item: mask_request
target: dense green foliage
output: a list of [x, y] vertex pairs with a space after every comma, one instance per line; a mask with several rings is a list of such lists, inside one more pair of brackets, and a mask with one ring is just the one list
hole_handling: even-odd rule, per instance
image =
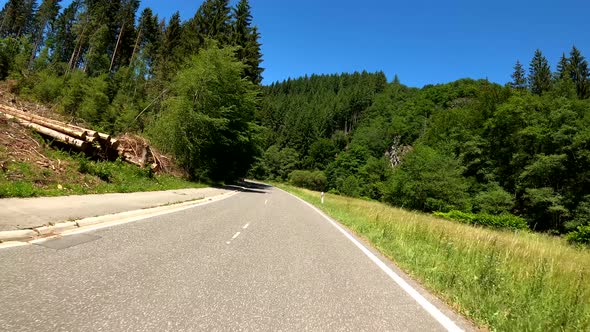
[[[259, 34], [253, 23], [248, 0], [241, 0], [233, 9], [227, 0], [205, 0], [192, 18], [182, 23], [178, 12], [165, 23], [147, 7], [139, 14], [140, 0], [75, 0], [62, 10], [59, 0], [44, 0], [39, 4], [33, 0], [8, 0], [0, 12], [0, 78], [17, 80], [16, 92], [23, 96], [53, 105], [62, 113], [82, 120], [97, 129], [111, 133], [130, 131], [158, 134], [156, 141], [162, 149], [173, 152], [193, 177], [201, 179], [224, 180], [236, 179], [245, 173], [258, 152], [253, 143], [253, 115], [258, 102], [255, 98], [262, 73]], [[183, 126], [173, 127], [172, 114], [188, 122], [176, 121]], [[209, 82], [202, 75], [218, 74]], [[201, 115], [208, 116], [207, 120], [195, 119]], [[196, 83], [191, 75], [202, 78]], [[200, 133], [193, 137], [190, 130]], [[220, 55], [219, 61], [210, 59]], [[215, 121], [215, 129], [208, 128]], [[198, 126], [209, 131], [197, 130]], [[164, 134], [170, 141], [163, 140]]]
[[567, 238], [568, 242], [576, 244], [580, 244], [588, 246], [590, 246], [590, 225], [585, 225], [587, 226], [579, 226], [575, 231], [568, 233]]
[[154, 141], [166, 150], [178, 156], [178, 160], [195, 180], [211, 179], [215, 181], [236, 179], [244, 176], [249, 169], [242, 165], [250, 165], [256, 153], [254, 115], [256, 104], [257, 89], [253, 83], [240, 77], [245, 65], [235, 59], [233, 48], [219, 49], [213, 46], [197, 54], [186, 67], [177, 73], [172, 86], [175, 93], [164, 100], [164, 110], [150, 133]]
[[296, 170], [289, 174], [289, 182], [295, 186], [317, 191], [324, 191], [327, 185], [327, 179], [325, 174], [321, 171]]
[[480, 213], [474, 214], [453, 210], [448, 212], [435, 212], [434, 215], [472, 225], [478, 226], [482, 226], [501, 229], [510, 229], [521, 230], [528, 229], [528, 225], [524, 219], [510, 214], [493, 215], [486, 213]]
[[373, 198], [398, 206], [425, 211], [458, 211], [496, 215], [511, 213], [525, 219], [531, 229], [540, 231], [567, 232], [590, 222], [590, 131], [590, 108], [587, 61], [574, 46], [568, 57], [563, 56], [556, 73], [551, 73], [547, 60], [538, 49], [530, 62], [528, 78], [522, 64], [517, 62], [512, 76], [515, 82], [502, 86], [483, 80], [464, 79], [446, 84], [425, 86], [421, 89], [409, 88], [399, 83], [399, 79], [387, 84], [382, 73], [362, 73], [308, 77], [276, 83], [264, 88], [262, 108], [257, 114], [258, 121], [268, 129], [265, 136], [265, 152], [252, 170], [253, 176], [287, 180], [285, 176], [294, 170], [325, 171], [328, 189], [335, 193]]

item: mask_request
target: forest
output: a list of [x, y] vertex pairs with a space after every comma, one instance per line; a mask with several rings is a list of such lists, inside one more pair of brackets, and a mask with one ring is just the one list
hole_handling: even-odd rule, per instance
[[253, 177], [274, 179], [313, 189], [383, 201], [396, 206], [427, 212], [454, 211], [494, 215], [511, 214], [524, 218], [531, 229], [556, 233], [568, 232], [588, 223], [590, 216], [590, 130], [590, 98], [587, 61], [574, 46], [568, 54], [564, 54], [553, 72], [541, 51], [537, 50], [531, 59], [527, 73], [520, 61], [515, 64], [512, 83], [503, 86], [484, 80], [463, 79], [446, 84], [429, 85], [420, 89], [404, 86], [396, 76], [390, 84], [383, 73], [360, 73], [303, 77], [272, 84], [263, 88], [262, 104], [256, 118], [266, 130], [264, 137], [264, 153], [252, 169]]
[[254, 121], [260, 90], [262, 57], [259, 40], [260, 34], [253, 24], [249, 1], [241, 0], [232, 8], [227, 0], [208, 0], [203, 2], [192, 18], [182, 22], [178, 11], [167, 20], [159, 18], [149, 7], [139, 12], [140, 0], [75, 0], [62, 9], [60, 0], [9, 0], [0, 11], [0, 79], [10, 82], [11, 88], [20, 96], [51, 105], [59, 112], [74, 119], [79, 119], [99, 130], [110, 133], [135, 132], [148, 137], [164, 152], [173, 154], [192, 179], [200, 181], [230, 181], [245, 175], [258, 152], [258, 127]]
[[553, 70], [541, 50], [535, 50], [527, 66], [516, 60], [510, 84], [500, 85], [484, 79], [463, 79], [445, 84], [429, 85], [419, 88], [404, 86], [398, 77], [388, 78], [382, 71], [313, 75], [262, 85], [262, 58], [260, 37], [247, 0], [241, 0], [232, 8], [227, 0], [205, 0], [191, 19], [182, 22], [178, 12], [167, 20], [160, 19], [149, 7], [139, 12], [140, 0], [76, 0], [62, 9], [59, 0], [9, 0], [0, 13], [0, 79], [12, 82], [14, 91], [25, 98], [52, 105], [60, 112], [111, 133], [134, 132], [147, 136], [161, 149], [174, 155], [193, 180], [230, 181], [246, 177], [264, 180], [287, 181], [302, 187], [385, 202], [392, 205], [425, 212], [451, 212], [521, 217], [532, 230], [561, 234], [586, 228], [590, 235], [590, 81], [587, 60], [575, 46], [565, 52]]

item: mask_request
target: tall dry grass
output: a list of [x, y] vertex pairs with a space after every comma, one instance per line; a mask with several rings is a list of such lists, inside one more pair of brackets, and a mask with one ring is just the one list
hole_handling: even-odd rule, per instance
[[359, 235], [365, 238], [403, 269], [456, 309], [482, 326], [499, 331], [590, 331], [590, 251], [569, 246], [563, 239], [529, 232], [501, 231], [470, 226], [438, 218], [431, 215], [407, 211], [379, 203], [327, 194], [324, 206], [320, 202], [319, 193], [288, 186], [281, 187], [315, 205]]

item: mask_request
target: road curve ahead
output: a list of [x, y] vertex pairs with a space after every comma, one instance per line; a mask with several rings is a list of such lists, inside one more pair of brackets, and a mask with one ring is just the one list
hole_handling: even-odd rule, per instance
[[[203, 330], [328, 331], [443, 331], [448, 329], [395, 282], [390, 276], [326, 219], [301, 201], [277, 189], [263, 186], [258, 189], [247, 190], [221, 201], [169, 214], [122, 225], [87, 232], [26, 246], [0, 249], [0, 325], [4, 331], [199, 331]], [[446, 317], [457, 318], [443, 308]]]

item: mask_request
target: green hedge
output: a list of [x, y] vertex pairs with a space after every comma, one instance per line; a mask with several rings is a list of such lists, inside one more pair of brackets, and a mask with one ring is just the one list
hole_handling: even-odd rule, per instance
[[523, 218], [510, 214], [506, 213], [498, 215], [493, 215], [485, 213], [468, 213], [454, 210], [446, 213], [442, 212], [434, 212], [434, 215], [448, 219], [457, 221], [468, 224], [501, 229], [501, 228], [508, 229], [522, 229], [520, 230], [528, 229], [528, 224]]
[[325, 191], [327, 186], [327, 178], [323, 171], [317, 171], [295, 170], [289, 174], [289, 182], [294, 186], [306, 188], [311, 190], [320, 191]]
[[590, 246], [590, 225], [586, 225], [588, 226], [579, 226], [576, 231], [571, 232], [567, 234], [567, 239], [570, 244], [581, 244]]

